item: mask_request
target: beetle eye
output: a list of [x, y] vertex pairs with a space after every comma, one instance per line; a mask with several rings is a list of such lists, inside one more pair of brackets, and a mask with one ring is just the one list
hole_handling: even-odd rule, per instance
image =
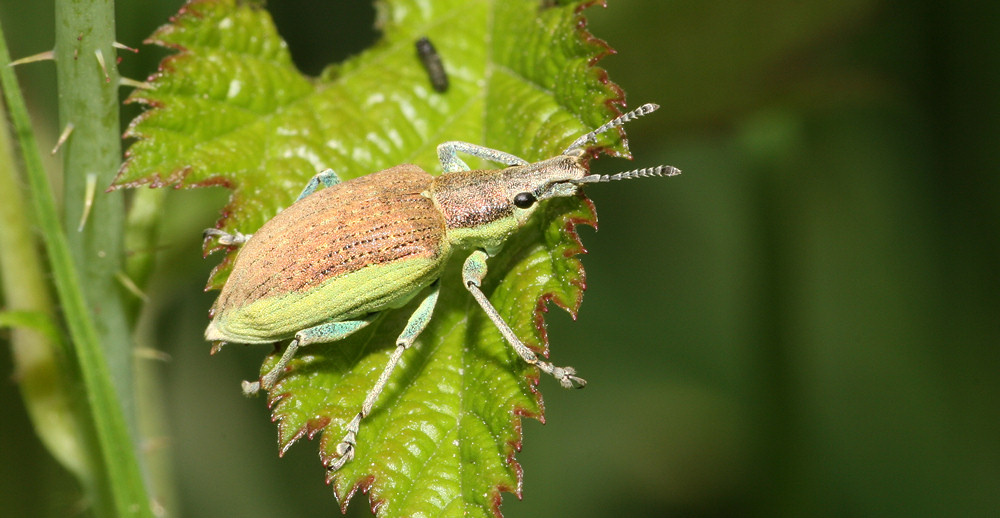
[[515, 195], [513, 201], [514, 205], [519, 208], [526, 209], [532, 206], [537, 200], [533, 194], [529, 192], [522, 192]]

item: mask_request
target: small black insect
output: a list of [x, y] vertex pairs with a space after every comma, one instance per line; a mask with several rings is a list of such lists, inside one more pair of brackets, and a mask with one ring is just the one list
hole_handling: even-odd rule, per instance
[[427, 37], [421, 37], [415, 43], [418, 55], [429, 76], [431, 84], [436, 92], [443, 93], [448, 89], [449, 83], [448, 78], [443, 66], [440, 56], [431, 42]]

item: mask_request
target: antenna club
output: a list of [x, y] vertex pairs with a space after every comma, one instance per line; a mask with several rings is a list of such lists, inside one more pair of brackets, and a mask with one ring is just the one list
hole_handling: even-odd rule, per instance
[[643, 105], [638, 109], [634, 111], [639, 112], [641, 111], [641, 113], [637, 113], [637, 116], [640, 116], [648, 114], [659, 109], [660, 105], [653, 103], [647, 103]]
[[602, 175], [594, 174], [586, 176], [577, 181], [578, 184], [589, 183], [599, 183], [637, 178], [656, 177], [667, 177], [680, 175], [681, 171], [677, 168], [672, 166], [662, 165], [660, 166], [638, 169], [607, 175]]

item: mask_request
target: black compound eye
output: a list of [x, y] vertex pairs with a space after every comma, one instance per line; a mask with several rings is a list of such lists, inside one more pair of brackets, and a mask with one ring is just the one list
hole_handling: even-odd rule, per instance
[[514, 205], [519, 208], [526, 209], [532, 206], [537, 200], [533, 194], [529, 192], [522, 192], [515, 195], [513, 201]]

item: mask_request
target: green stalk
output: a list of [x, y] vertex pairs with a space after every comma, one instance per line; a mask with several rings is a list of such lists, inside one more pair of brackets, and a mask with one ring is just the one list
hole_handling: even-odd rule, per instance
[[[22, 151], [36, 223], [41, 232], [53, 279], [80, 373], [104, 470], [98, 494], [110, 499], [110, 504], [106, 507], [97, 502], [97, 510], [111, 508], [116, 516], [152, 516], [135, 448], [120, 401], [113, 385], [104, 349], [79, 275], [64, 230], [60, 224], [52, 190], [42, 164], [24, 101], [12, 69], [8, 65], [10, 60], [4, 37], [0, 28], [0, 83]], [[86, 24], [76, 17], [83, 17], [84, 11], [92, 10], [86, 19], [93, 23], [109, 18], [114, 9], [110, 2], [100, 2], [88, 7], [87, 2], [60, 2], [66, 5], [58, 9], [61, 13], [58, 31], [64, 33]], [[65, 85], [60, 81], [60, 92], [86, 104], [89, 100], [81, 98], [72, 91], [80, 87], [93, 95], [96, 86], [81, 84]], [[94, 27], [88, 27], [77, 41], [83, 53], [83, 41], [92, 46]], [[57, 59], [75, 61], [64, 43], [61, 52], [57, 52]], [[114, 64], [109, 39], [101, 43], [109, 63]], [[66, 197], [80, 196], [83, 191], [67, 185]], [[115, 144], [102, 143], [110, 148], [95, 151], [111, 153], [120, 146], [115, 135]], [[121, 234], [121, 225], [102, 228], [106, 234]], [[117, 118], [112, 123], [103, 117], [101, 125], [111, 125], [111, 131], [116, 132]], [[115, 93], [112, 84], [104, 85], [102, 76], [100, 86]], [[78, 125], [71, 140], [85, 131]], [[105, 252], [106, 257], [116, 250], [109, 247]], [[100, 12], [103, 16], [92, 18], [93, 12]], [[99, 293], [91, 292], [93, 300]], [[94, 239], [92, 244], [104, 242]], [[104, 127], [102, 135], [108, 132]]]
[[56, 39], [55, 52], [59, 98], [60, 128], [72, 123], [74, 130], [60, 151], [64, 164], [64, 206], [63, 219], [72, 256], [107, 359], [109, 368], [130, 429], [135, 434], [134, 404], [130, 334], [122, 302], [122, 287], [117, 277], [123, 269], [123, 247], [124, 207], [123, 192], [105, 193], [121, 163], [121, 133], [119, 125], [118, 77], [116, 64], [114, 6], [113, 0], [57, 0], [55, 9]]
[[15, 371], [12, 377], [17, 381], [24, 404], [36, 433], [50, 453], [88, 489], [92, 489], [100, 469], [100, 460], [93, 457], [94, 445], [93, 437], [87, 434], [88, 415], [75, 387], [79, 379], [69, 361], [72, 353], [60, 335], [55, 309], [46, 279], [45, 264], [32, 231], [34, 225], [25, 203], [28, 194], [24, 188], [17, 166], [19, 162], [10, 134], [4, 105], [0, 103], [0, 219], [0, 276], [3, 280], [3, 310], [0, 314], [0, 327], [12, 327], [10, 342]]

